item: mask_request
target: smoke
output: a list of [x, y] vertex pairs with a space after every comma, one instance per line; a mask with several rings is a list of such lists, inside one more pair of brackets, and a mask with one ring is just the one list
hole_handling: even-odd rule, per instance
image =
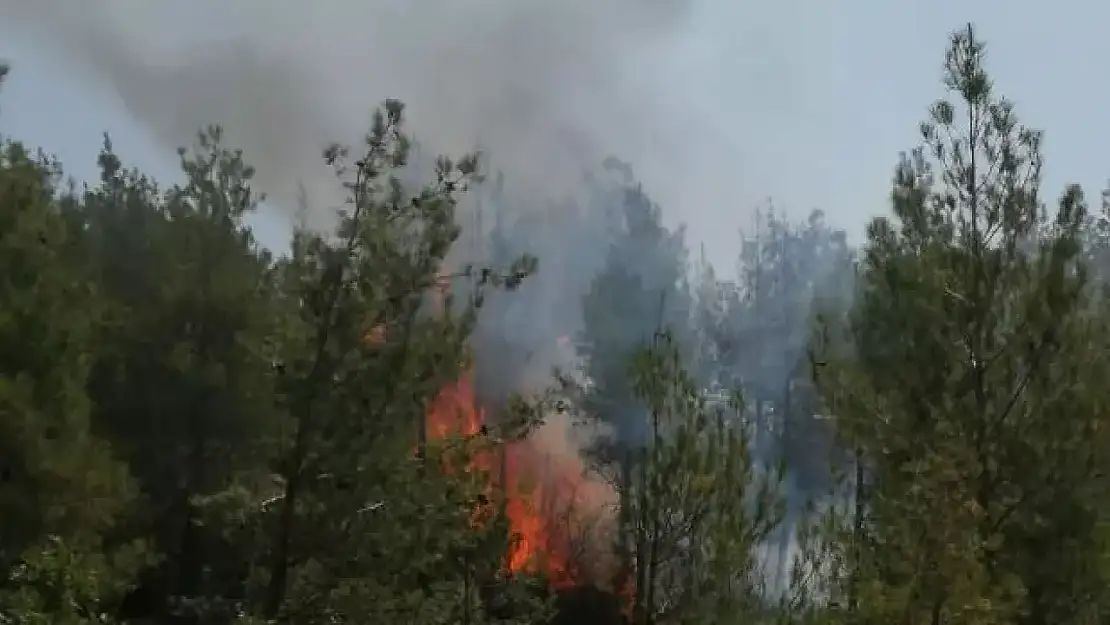
[[416, 138], [433, 151], [458, 154], [480, 147], [490, 152], [514, 185], [550, 192], [577, 183], [582, 170], [614, 151], [633, 159], [658, 162], [660, 172], [682, 168], [681, 127], [667, 131], [663, 84], [652, 76], [672, 43], [684, 36], [689, 0], [531, 0], [371, 0], [337, 0], [325, 3], [262, 0], [135, 3], [119, 0], [88, 3], [42, 0], [0, 6], [0, 19], [34, 31], [69, 56], [78, 69], [117, 93], [133, 117], [170, 149], [189, 143], [198, 128], [214, 122], [225, 126], [229, 143], [242, 148], [258, 172], [258, 182], [278, 211], [295, 208], [301, 183], [320, 207], [336, 200], [336, 186], [318, 156], [328, 141], [357, 141], [367, 127], [370, 110], [387, 97], [407, 102]]
[[696, 34], [693, 17], [703, 0], [335, 0], [319, 4], [284, 0], [195, 0], [191, 2], [106, 0], [94, 3], [40, 0], [0, 4], [0, 20], [40, 37], [90, 80], [117, 94], [133, 118], [169, 151], [190, 143], [199, 127], [222, 124], [229, 145], [243, 149], [270, 211], [290, 216], [307, 196], [309, 226], [327, 227], [344, 194], [319, 155], [330, 141], [357, 143], [367, 128], [373, 108], [386, 98], [400, 98], [408, 107], [409, 129], [426, 151], [458, 155], [480, 147], [504, 175], [509, 190], [486, 203], [509, 221], [540, 221], [518, 231], [508, 247], [538, 255], [542, 270], [514, 300], [528, 303], [492, 316], [483, 342], [515, 356], [501, 358], [511, 369], [497, 374], [501, 386], [515, 386], [521, 367], [546, 376], [555, 362], [547, 355], [556, 337], [578, 332], [578, 300], [604, 260], [615, 194], [594, 193], [592, 202], [564, 202], [570, 196], [581, 200], [584, 172], [595, 171], [611, 153], [631, 162], [650, 192], [683, 222], [698, 218], [685, 207], [706, 205], [704, 189], [691, 178], [729, 180], [731, 174], [704, 171], [706, 161], [728, 169], [728, 159], [713, 159], [712, 137], [690, 141], [689, 104], [682, 101], [679, 58]]
[[[698, 222], [700, 208], [727, 198], [712, 197], [715, 190], [735, 192], [732, 154], [710, 133], [690, 139], [698, 122], [681, 92], [689, 69], [676, 59], [697, 35], [691, 19], [705, 0], [335, 0], [315, 3], [289, 0], [194, 0], [190, 2], [111, 0], [84, 2], [39, 0], [0, 3], [0, 20], [34, 34], [66, 57], [76, 70], [118, 96], [133, 118], [169, 151], [190, 142], [199, 127], [214, 123], [224, 126], [228, 144], [243, 149], [270, 210], [288, 216], [298, 207], [302, 187], [309, 201], [309, 225], [326, 226], [343, 197], [319, 153], [329, 141], [356, 143], [366, 130], [373, 107], [388, 97], [405, 101], [414, 138], [429, 151], [457, 155], [480, 147], [509, 184], [504, 194], [485, 197], [487, 209], [522, 225], [510, 233], [509, 251], [535, 253], [540, 259], [540, 273], [526, 282], [521, 293], [491, 301], [478, 333], [479, 391], [495, 402], [510, 391], [533, 390], [549, 380], [552, 366], [573, 366], [573, 348], [558, 344], [557, 337], [577, 334], [581, 325], [580, 297], [603, 264], [623, 193], [597, 169], [611, 153], [630, 162], [651, 196], [680, 221]], [[555, 417], [533, 438], [536, 448], [578, 471], [577, 444], [568, 421]], [[602, 511], [613, 495], [598, 484], [586, 507]], [[601, 177], [583, 188], [584, 171]]]
[[533, 487], [533, 502], [550, 527], [546, 550], [560, 557], [571, 579], [576, 582], [606, 587], [615, 576], [617, 563], [613, 540], [617, 529], [619, 497], [613, 483], [586, 464], [580, 451], [597, 433], [585, 430], [566, 413], [554, 412], [546, 415], [543, 423], [514, 450], [514, 468], [525, 483], [531, 482]]
[[[507, 306], [490, 306], [478, 338], [481, 388], [496, 387], [494, 402], [511, 391], [534, 390], [574, 353], [555, 339], [579, 331], [579, 297], [605, 258], [610, 194], [600, 201], [547, 204], [534, 198], [582, 199], [583, 176], [615, 153], [651, 173], [656, 187], [682, 198], [682, 174], [705, 160], [692, 154], [686, 125], [670, 123], [682, 114], [668, 77], [668, 53], [692, 32], [689, 20], [694, 0], [339, 0], [321, 3], [263, 0], [134, 3], [124, 0], [89, 3], [44, 0], [0, 6], [0, 19], [42, 36], [88, 78], [117, 95], [132, 117], [169, 151], [191, 142], [199, 127], [222, 124], [229, 145], [243, 149], [270, 210], [290, 214], [308, 196], [310, 226], [325, 227], [343, 197], [319, 153], [330, 141], [357, 142], [368, 126], [371, 110], [387, 97], [406, 102], [410, 129], [424, 150], [456, 156], [480, 147], [509, 182], [507, 192], [488, 201], [505, 219], [522, 223], [509, 247], [539, 255], [542, 269]], [[546, 453], [567, 458], [565, 424], [553, 424], [535, 438]]]

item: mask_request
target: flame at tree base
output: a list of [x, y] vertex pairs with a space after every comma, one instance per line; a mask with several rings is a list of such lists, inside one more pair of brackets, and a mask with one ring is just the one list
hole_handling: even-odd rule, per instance
[[[610, 546], [615, 516], [616, 496], [611, 486], [587, 471], [572, 435], [572, 425], [564, 415], [552, 415], [525, 439], [508, 444], [504, 449], [503, 475], [493, 474], [495, 485], [504, 497], [504, 510], [513, 538], [506, 557], [506, 571], [516, 574], [536, 574], [545, 577], [553, 590], [564, 590], [577, 585], [592, 584], [600, 587], [615, 562]], [[428, 410], [426, 429], [429, 439], [442, 439], [452, 435], [475, 436], [481, 432], [485, 415], [476, 402], [473, 370], [467, 370], [459, 379], [442, 390]], [[471, 459], [471, 468], [489, 471], [495, 464], [487, 451]]]

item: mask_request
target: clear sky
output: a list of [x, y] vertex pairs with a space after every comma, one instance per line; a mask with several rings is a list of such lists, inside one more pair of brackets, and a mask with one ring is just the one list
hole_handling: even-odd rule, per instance
[[[748, 224], [751, 207], [766, 198], [800, 216], [811, 207], [823, 207], [836, 222], [856, 232], [867, 216], [885, 210], [888, 181], [899, 151], [914, 146], [917, 126], [927, 106], [941, 93], [940, 72], [948, 31], [972, 20], [989, 45], [989, 66], [1000, 91], [1016, 101], [1018, 114], [1031, 126], [1046, 129], [1047, 197], [1055, 197], [1064, 182], [1080, 182], [1096, 197], [1110, 175], [1108, 108], [1110, 69], [1110, 4], [1086, 0], [1035, 2], [1031, 0], [856, 0], [849, 2], [806, 0], [748, 3], [737, 0], [695, 0], [689, 19], [664, 48], [637, 56], [653, 62], [623, 64], [669, 105], [653, 124], [685, 131], [691, 142], [705, 141], [713, 163], [696, 176], [683, 171], [677, 187], [662, 195], [674, 204], [686, 195], [683, 186], [698, 187], [691, 204], [670, 212], [690, 224], [692, 239], [705, 241], [715, 262], [729, 264], [734, 248], [736, 229]], [[0, 56], [13, 62], [13, 73], [0, 98], [0, 130], [41, 145], [60, 156], [74, 175], [90, 175], [102, 131], [110, 131], [127, 158], [164, 179], [173, 171], [174, 154], [134, 120], [111, 86], [86, 71], [49, 31], [30, 29], [23, 20], [4, 16], [13, 5], [0, 8]], [[199, 37], [207, 32], [198, 20], [174, 22], [173, 37]], [[643, 174], [648, 188], [668, 170], [662, 165]], [[272, 241], [280, 239], [279, 219], [263, 228]], [[739, 205], [717, 201], [728, 193], [740, 195]]]

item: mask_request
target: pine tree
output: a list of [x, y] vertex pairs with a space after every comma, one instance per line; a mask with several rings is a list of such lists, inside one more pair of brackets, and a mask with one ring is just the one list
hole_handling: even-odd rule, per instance
[[[390, 100], [375, 116], [362, 156], [350, 164], [346, 148], [334, 147], [325, 154], [352, 196], [334, 238], [301, 230], [295, 235], [292, 254], [279, 269], [286, 321], [279, 335], [279, 410], [288, 415], [289, 426], [276, 467], [280, 488], [258, 526], [265, 540], [257, 612], [264, 618], [298, 623], [331, 622], [336, 618], [358, 622], [469, 623], [498, 622], [482, 601], [481, 586], [500, 575], [509, 542], [502, 523], [483, 517], [489, 506], [488, 468], [481, 465], [502, 433], [494, 428], [438, 442], [427, 439], [425, 425], [428, 409], [439, 390], [461, 377], [469, 361], [467, 342], [481, 298], [478, 292], [457, 310], [450, 299], [438, 305], [430, 295], [442, 278], [444, 259], [460, 232], [454, 214], [457, 196], [476, 180], [476, 157], [437, 161], [434, 181], [414, 195], [408, 195], [397, 174], [407, 164], [408, 140], [402, 129], [402, 104]], [[514, 287], [535, 267], [532, 259], [521, 257], [503, 274], [475, 268], [479, 289], [494, 285]], [[535, 616], [526, 609], [515, 617]]]
[[[670, 232], [662, 223], [662, 211], [635, 181], [628, 165], [610, 158], [604, 165], [616, 178], [608, 187], [599, 187], [597, 201], [603, 202], [618, 215], [604, 264], [582, 299], [583, 328], [579, 342], [587, 382], [577, 402], [584, 412], [605, 426], [589, 453], [597, 464], [613, 474], [621, 497], [630, 492], [636, 452], [650, 440], [648, 424], [640, 410], [628, 371], [628, 365], [638, 349], [662, 327], [675, 328], [677, 344], [687, 353], [694, 345], [685, 335], [691, 312], [690, 294], [686, 284], [687, 256], [683, 231]], [[622, 528], [631, 521], [624, 517], [630, 507], [621, 501]], [[626, 531], [621, 530], [621, 552], [628, 552]]]
[[773, 536], [782, 516], [776, 475], [756, 467], [750, 449], [750, 430], [740, 415], [739, 397], [728, 406], [710, 404], [683, 364], [680, 349], [667, 332], [657, 334], [650, 345], [637, 353], [629, 375], [633, 389], [648, 413], [649, 441], [638, 453], [626, 491], [621, 493], [631, 545], [630, 553], [634, 572], [632, 616], [634, 624], [672, 623], [727, 624], [748, 622], [762, 611], [765, 599], [763, 573], [757, 553]]
[[1097, 523], [1104, 482], [1098, 470], [1104, 445], [1105, 411], [1095, 389], [1102, 387], [1107, 373], [1098, 353], [1107, 338], [1103, 321], [1093, 314], [1079, 248], [1087, 211], [1079, 188], [1068, 187], [1051, 219], [1040, 200], [1041, 134], [1020, 125], [1008, 100], [997, 97], [983, 67], [984, 47], [970, 26], [954, 34], [946, 58], [944, 82], [952, 99], [935, 103], [922, 130], [924, 145], [903, 159], [896, 171], [892, 196], [894, 216], [872, 220], [860, 269], [860, 282], [842, 350], [827, 353], [818, 381], [847, 446], [858, 451], [864, 477], [854, 488], [859, 501], [850, 524], [842, 525], [848, 569], [843, 604], [852, 623], [1091, 623], [1104, 580], [1092, 560], [1098, 557]]
[[102, 185], [88, 191], [72, 218], [80, 219], [85, 266], [107, 300], [109, 313], [98, 332], [101, 345], [90, 389], [95, 405], [96, 422], [127, 460], [147, 495], [143, 512], [130, 520], [133, 533], [152, 538], [164, 558], [162, 564], [145, 572], [143, 590], [157, 597], [150, 609], [194, 621], [234, 612], [242, 597], [238, 582], [247, 560], [218, 516], [229, 514], [245, 483], [256, 483], [275, 424], [268, 409], [272, 372], [265, 345], [272, 325], [269, 254], [258, 247], [243, 220], [259, 202], [249, 186], [253, 171], [240, 154], [221, 146], [221, 130], [215, 126], [199, 134], [194, 149], [179, 151], [186, 183], [162, 192], [154, 182], [136, 171], [125, 170], [107, 140], [99, 160], [102, 170]]
[[785, 466], [784, 486], [786, 514], [769, 569], [778, 588], [787, 586], [795, 525], [809, 500], [823, 496], [830, 485], [830, 463], [834, 461], [833, 431], [829, 422], [818, 418], [816, 395], [805, 365], [805, 353], [815, 316], [826, 300], [850, 288], [852, 250], [848, 246], [844, 232], [831, 228], [820, 211], [813, 211], [805, 221], [793, 222], [772, 207], [757, 211], [754, 231], [743, 236], [739, 261], [740, 276], [738, 282], [719, 280], [704, 260], [697, 284], [693, 322], [699, 341], [700, 377], [710, 389], [741, 388], [748, 400], [746, 408], [755, 426], [756, 462], [764, 467]]
[[66, 230], [58, 212], [56, 193], [60, 170], [51, 159], [30, 153], [20, 144], [6, 141], [0, 149], [0, 261], [6, 269], [0, 284], [0, 342], [4, 343], [0, 366], [0, 518], [4, 519], [0, 550], [0, 622], [77, 624], [98, 620], [102, 609], [130, 584], [136, 545], [107, 550], [104, 539], [119, 516], [127, 510], [135, 493], [125, 467], [116, 462], [108, 445], [93, 433], [89, 420], [89, 402], [85, 389], [90, 360], [90, 326], [98, 304], [91, 289], [64, 260]]

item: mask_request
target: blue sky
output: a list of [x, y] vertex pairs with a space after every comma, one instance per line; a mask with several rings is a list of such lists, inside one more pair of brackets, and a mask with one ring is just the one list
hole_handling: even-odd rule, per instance
[[[1047, 132], [1046, 197], [1054, 197], [1066, 182], [1081, 182], [1095, 198], [1110, 175], [1107, 99], [1110, 94], [1110, 41], [1104, 30], [1110, 19], [1110, 4], [1078, 0], [1048, 3], [1019, 0], [857, 1], [846, 3], [794, 0], [744, 4], [731, 0], [699, 0], [662, 45], [628, 44], [620, 68], [638, 94], [653, 94], [640, 110], [626, 113], [638, 122], [613, 135], [614, 144], [628, 146], [630, 161], [644, 161], [645, 186], [658, 186], [673, 218], [689, 223], [693, 240], [705, 242], [715, 263], [730, 264], [735, 247], [735, 230], [750, 223], [750, 208], [766, 198], [800, 216], [811, 207], [823, 207], [836, 222], [856, 232], [868, 216], [886, 210], [887, 185], [899, 151], [912, 147], [926, 107], [941, 93], [940, 71], [948, 31], [973, 20], [990, 49], [989, 65], [999, 90], [1014, 100], [1024, 121]], [[75, 176], [90, 175], [102, 132], [109, 130], [125, 158], [161, 178], [171, 177], [176, 159], [171, 149], [152, 134], [149, 124], [137, 122], [113, 87], [66, 48], [65, 32], [30, 26], [24, 18], [3, 19], [10, 7], [0, 8], [0, 56], [13, 62], [13, 72], [0, 98], [0, 131], [42, 146], [61, 157]], [[184, 39], [212, 36], [212, 26], [196, 16], [172, 21], [173, 31], [150, 36]], [[653, 153], [685, 140], [689, 143], [678, 167]], [[275, 244], [282, 239], [284, 218], [275, 216], [262, 226], [263, 235]], [[163, 9], [158, 22], [165, 25], [171, 12], [189, 12], [167, 2], [152, 2]], [[122, 14], [139, 28], [149, 29], [154, 17]], [[288, 18], [281, 26], [296, 35], [296, 19]], [[75, 4], [42, 0], [56, 11]], [[621, 121], [623, 109], [614, 108], [610, 126]], [[302, 33], [306, 41], [320, 38], [320, 30]], [[326, 16], [305, 28], [327, 28]], [[254, 40], [243, 35], [242, 44], [249, 47]], [[492, 7], [495, 0], [473, 0]]]

